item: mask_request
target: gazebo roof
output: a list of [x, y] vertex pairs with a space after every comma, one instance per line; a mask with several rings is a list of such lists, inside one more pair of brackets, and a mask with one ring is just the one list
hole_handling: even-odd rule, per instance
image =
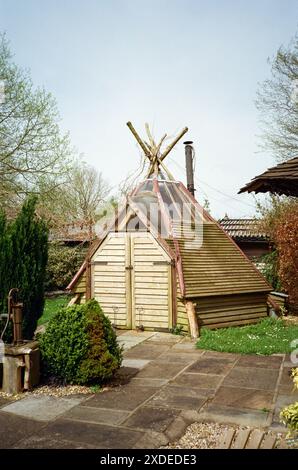
[[298, 198], [298, 156], [269, 169], [260, 175], [255, 177], [252, 181], [240, 189], [239, 193], [248, 192], [262, 193], [269, 192], [280, 195], [294, 196]]

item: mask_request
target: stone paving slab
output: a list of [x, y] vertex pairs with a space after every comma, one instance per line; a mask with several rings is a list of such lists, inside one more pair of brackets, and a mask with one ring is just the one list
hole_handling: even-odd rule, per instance
[[122, 367], [126, 367], [130, 368], [141, 369], [147, 365], [149, 364], [150, 360], [140, 359], [134, 359], [124, 358], [122, 362]]
[[147, 359], [152, 360], [157, 358], [162, 354], [164, 353], [170, 349], [170, 345], [162, 345], [150, 344], [146, 343], [144, 344], [142, 343], [127, 351], [124, 356], [126, 358]]
[[122, 346], [124, 351], [130, 350], [132, 348], [142, 343], [156, 334], [157, 333], [151, 332], [145, 332], [130, 330], [131, 331], [117, 332], [117, 340], [120, 346]]
[[148, 406], [157, 406], [169, 408], [174, 408], [182, 410], [199, 410], [206, 401], [206, 397], [199, 397], [196, 389], [185, 389], [181, 387], [167, 386], [155, 394], [152, 399], [148, 402]]
[[169, 344], [167, 343], [173, 344], [181, 342], [181, 336], [177, 335], [174, 335], [167, 333], [158, 332], [152, 336], [147, 340], [150, 343], [164, 343]]
[[169, 382], [169, 380], [167, 379], [150, 378], [144, 377], [140, 378], [136, 377], [130, 380], [130, 385], [137, 386], [149, 387], [153, 387], [157, 389], [163, 386]]
[[116, 410], [110, 409], [103, 409], [85, 406], [78, 406], [63, 415], [63, 419], [69, 419], [97, 424], [98, 423], [113, 425], [121, 424], [124, 420], [128, 418], [130, 412]]
[[202, 422], [203, 420], [222, 423], [228, 423], [242, 425], [252, 427], [265, 427], [269, 424], [268, 419], [269, 413], [267, 412], [248, 410], [214, 404], [211, 404], [201, 411], [200, 415]]
[[86, 398], [59, 398], [48, 396], [34, 396], [32, 397], [28, 397], [10, 404], [1, 409], [1, 413], [9, 413], [38, 421], [47, 421], [52, 420], [82, 402]]
[[164, 432], [170, 424], [179, 414], [178, 410], [145, 406], [136, 410], [123, 424], [123, 426], [138, 429], [151, 430], [159, 432]]
[[151, 397], [157, 390], [157, 388], [151, 387], [134, 386], [129, 384], [129, 385], [99, 393], [83, 402], [81, 406], [86, 406], [90, 407], [99, 408], [116, 409], [125, 411], [134, 410], [138, 406]]
[[[123, 332], [119, 336], [119, 341], [130, 347], [124, 354], [123, 365], [117, 373], [109, 389], [92, 396], [84, 397], [77, 403], [65, 403], [75, 398], [58, 398], [39, 396], [25, 398], [18, 402], [0, 404], [0, 446], [20, 448], [154, 448], [162, 446], [180, 437], [186, 426], [195, 421], [210, 421], [260, 427], [269, 426], [274, 430], [285, 431], [279, 421], [279, 409], [289, 402], [294, 402], [292, 378], [288, 375], [294, 365], [291, 364], [282, 371], [280, 385], [278, 381], [282, 365], [283, 356], [252, 356], [195, 349], [195, 342], [187, 338], [151, 332]], [[39, 416], [40, 421], [19, 417], [20, 410], [28, 416]], [[28, 398], [35, 400], [35, 412], [33, 405], [27, 406]], [[59, 406], [55, 406], [51, 399], [58, 400]], [[38, 399], [50, 399], [38, 404]], [[277, 395], [277, 403], [273, 400]], [[275, 408], [268, 412], [274, 404]]]
[[124, 329], [122, 330], [117, 330], [117, 337], [119, 336], [123, 337], [132, 338], [138, 338], [144, 340], [142, 341], [146, 341], [149, 338], [157, 334], [156, 332], [152, 331], [146, 331], [132, 330], [128, 330]]
[[133, 447], [139, 439], [143, 436], [143, 432], [116, 426], [112, 426], [101, 424], [92, 424], [79, 421], [67, 420], [61, 418], [47, 426], [40, 431], [39, 436], [45, 437], [50, 436], [55, 436], [56, 439], [70, 441], [74, 443], [86, 444], [95, 448], [110, 449], [128, 449]]
[[240, 357], [238, 361], [237, 366], [259, 368], [257, 367], [268, 369], [279, 369], [281, 365], [283, 358], [282, 356], [269, 356], [249, 355], [244, 355]]
[[238, 364], [229, 372], [224, 380], [223, 385], [227, 386], [231, 386], [243, 388], [249, 388], [263, 390], [275, 390], [279, 374], [279, 370], [275, 369], [270, 369], [246, 367], [238, 367]]
[[57, 434], [52, 435], [50, 434], [43, 437], [36, 435], [31, 436], [22, 440], [12, 447], [15, 449], [91, 449], [97, 448], [93, 445], [89, 445], [85, 443], [75, 442], [59, 439], [57, 439]]
[[177, 395], [183, 395], [192, 397], [203, 398], [207, 398], [209, 399], [214, 397], [215, 395], [216, 389], [209, 388], [189, 387], [190, 386], [185, 387], [181, 384], [177, 384], [174, 382], [169, 382], [168, 387], [172, 389], [170, 390], [176, 391]]
[[171, 351], [165, 353], [160, 356], [159, 356], [158, 360], [159, 362], [163, 362], [172, 363], [170, 362], [185, 364], [185, 365], [190, 364], [197, 360], [202, 356], [203, 352], [204, 351], [194, 351], [193, 353], [189, 352], [186, 353], [182, 352], [176, 352], [178, 351], [173, 352], [170, 350]]
[[10, 448], [19, 441], [24, 438], [29, 436], [34, 433], [38, 432], [42, 425], [42, 424], [31, 419], [25, 419], [13, 414], [3, 413], [1, 409], [0, 414], [0, 449]]
[[212, 374], [219, 375], [226, 375], [229, 370], [233, 367], [233, 362], [227, 362], [223, 359], [216, 357], [209, 357], [203, 356], [200, 358], [187, 369], [187, 372], [198, 373]]
[[197, 350], [196, 349], [195, 342], [181, 342], [179, 343], [174, 345], [172, 348], [173, 351], [189, 352], [193, 352]]
[[185, 368], [185, 365], [180, 363], [169, 363], [165, 366], [164, 362], [153, 361], [155, 362], [152, 362], [142, 370], [138, 374], [138, 378], [142, 378], [145, 377], [150, 378], [154, 378], [169, 379], [174, 377]]
[[[123, 351], [129, 350], [134, 347], [138, 345], [142, 342], [142, 340], [134, 339], [136, 340], [131, 339], [127, 340], [125, 337], [122, 341], [122, 339], [118, 339], [118, 344], [123, 347]], [[122, 338], [121, 336], [120, 338]]]
[[167, 445], [169, 442], [168, 436], [167, 438], [164, 433], [157, 432], [155, 431], [150, 431], [150, 430], [145, 433], [144, 434], [139, 441], [135, 444], [133, 448], [136, 449], [153, 449], [157, 448], [159, 449], [163, 446]]
[[199, 351], [203, 351], [204, 357], [209, 358], [220, 358], [218, 359], [223, 360], [227, 363], [231, 363], [230, 362], [234, 363], [242, 356], [239, 354], [231, 353], [214, 351], [206, 350], [207, 351], [201, 350], [197, 350]]
[[193, 373], [183, 373], [178, 376], [172, 383], [177, 385], [181, 385], [185, 387], [197, 387], [201, 389], [216, 389], [220, 383], [222, 379], [222, 377], [218, 375], [205, 374]]
[[274, 392], [272, 391], [261, 390], [241, 388], [221, 386], [217, 391], [213, 400], [213, 404], [218, 404], [230, 406], [238, 408], [250, 408], [255, 410], [272, 409], [274, 396]]

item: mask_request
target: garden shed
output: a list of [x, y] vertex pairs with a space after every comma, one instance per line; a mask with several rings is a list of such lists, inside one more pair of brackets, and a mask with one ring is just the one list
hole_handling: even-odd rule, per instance
[[267, 297], [271, 288], [253, 264], [211, 216], [200, 206], [191, 193], [181, 182], [175, 180], [162, 163], [169, 146], [162, 155], [153, 152], [147, 155], [151, 163], [147, 178], [136, 187], [119, 210], [111, 224], [101, 238], [93, 244], [85, 261], [68, 287], [74, 294], [72, 302], [82, 302], [91, 297], [99, 301], [105, 313], [118, 328], [139, 328], [167, 331], [175, 327], [182, 328], [185, 332], [189, 330], [188, 305], [192, 305], [200, 326], [214, 328], [253, 323], [267, 315]]

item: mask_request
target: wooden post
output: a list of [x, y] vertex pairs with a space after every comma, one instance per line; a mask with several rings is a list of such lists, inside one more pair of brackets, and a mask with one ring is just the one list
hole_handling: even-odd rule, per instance
[[186, 310], [188, 318], [190, 329], [190, 333], [192, 338], [195, 339], [199, 337], [199, 329], [197, 317], [195, 310], [195, 303], [194, 303], [190, 300], [186, 300], [185, 303]]
[[86, 267], [86, 301], [90, 300], [91, 298], [91, 281], [92, 283], [91, 274], [91, 261], [89, 257], [88, 256]]
[[160, 160], [163, 161], [164, 159], [172, 149], [183, 136], [188, 130], [188, 129], [186, 126], [178, 135], [173, 141], [166, 149], [160, 157]]
[[139, 144], [142, 149], [147, 157], [148, 157], [150, 161], [152, 158], [152, 156], [150, 152], [146, 147], [144, 143], [134, 128], [131, 122], [129, 122], [131, 121], [127, 122], [127, 125], [130, 130]]

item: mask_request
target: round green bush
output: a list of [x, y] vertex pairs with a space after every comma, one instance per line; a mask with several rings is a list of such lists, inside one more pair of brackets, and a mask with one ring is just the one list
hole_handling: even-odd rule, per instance
[[84, 304], [61, 308], [49, 322], [46, 330], [40, 339], [40, 346], [43, 368], [47, 375], [52, 375], [62, 380], [66, 383], [85, 384], [98, 383], [110, 379], [121, 364], [122, 358], [122, 351], [117, 342], [116, 335], [108, 318], [104, 315], [98, 302], [93, 299]]

